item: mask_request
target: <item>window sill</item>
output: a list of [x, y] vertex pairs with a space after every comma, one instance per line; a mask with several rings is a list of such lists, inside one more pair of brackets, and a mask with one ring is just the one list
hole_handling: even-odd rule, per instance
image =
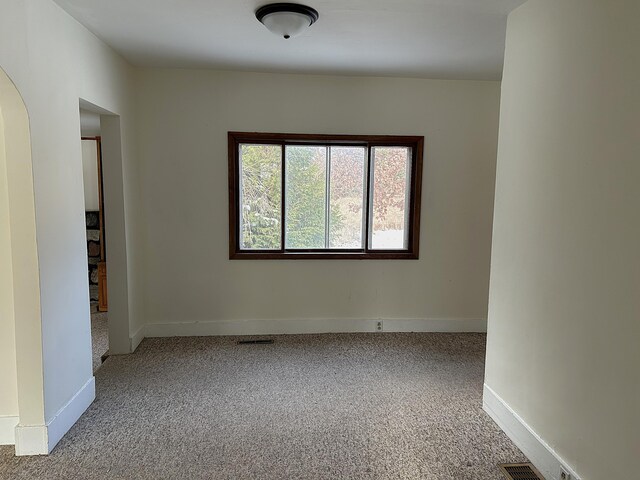
[[231, 252], [229, 256], [230, 260], [418, 260], [418, 252], [400, 251], [353, 252], [318, 252], [314, 251], [306, 252], [285, 252], [241, 251], [239, 252]]

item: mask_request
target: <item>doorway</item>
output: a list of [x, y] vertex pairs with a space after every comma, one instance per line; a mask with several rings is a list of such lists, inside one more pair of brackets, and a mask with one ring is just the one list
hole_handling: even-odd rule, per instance
[[80, 109], [81, 138], [83, 171], [85, 219], [87, 246], [87, 276], [89, 285], [92, 349], [92, 363], [94, 373], [108, 357], [109, 353], [108, 300], [104, 211], [104, 203], [102, 165], [102, 142], [100, 133], [100, 114], [91, 111]]

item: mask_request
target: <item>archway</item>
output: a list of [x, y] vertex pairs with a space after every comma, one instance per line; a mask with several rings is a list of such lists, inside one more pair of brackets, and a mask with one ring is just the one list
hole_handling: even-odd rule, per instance
[[[48, 454], [96, 397], [94, 376], [84, 379], [85, 367], [74, 369], [74, 377], [68, 375], [67, 367], [79, 365], [77, 360], [92, 350], [86, 348], [86, 332], [82, 327], [83, 293], [79, 288], [77, 252], [71, 262], [63, 261], [50, 246], [49, 240], [59, 241], [58, 234], [66, 241], [81, 238], [67, 210], [54, 210], [42, 198], [53, 198], [62, 186], [58, 183], [55, 190], [47, 190], [48, 158], [42, 155], [48, 137], [43, 130], [32, 136], [43, 116], [28, 117], [29, 83], [25, 83], [25, 101], [7, 73], [0, 68], [0, 392], [0, 444], [15, 444], [16, 455]], [[98, 108], [102, 119], [107, 208], [106, 223], [110, 233], [106, 243], [111, 253], [108, 264], [112, 281], [110, 297], [114, 321], [109, 324], [110, 354], [129, 354], [141, 339], [140, 335], [131, 338], [129, 324], [129, 292], [121, 130], [120, 117], [115, 113]], [[55, 153], [58, 158], [73, 159], [72, 143], [66, 142]], [[63, 212], [64, 229], [52, 229], [52, 217]], [[68, 207], [73, 196], [60, 191], [61, 206]], [[73, 284], [56, 282], [59, 268], [65, 269], [62, 276]], [[73, 312], [66, 316], [63, 298], [73, 298], [69, 305]], [[78, 333], [71, 338], [60, 327]], [[87, 355], [87, 370], [91, 371], [91, 356]], [[77, 161], [77, 172], [80, 177], [82, 165]], [[69, 164], [65, 173], [72, 172], [73, 165]], [[63, 115], [67, 124], [74, 119]]]
[[0, 413], [5, 419], [0, 425], [3, 443], [16, 443], [16, 454], [44, 453], [23, 446], [35, 444], [27, 438], [36, 434], [44, 423], [44, 412], [42, 342], [39, 275], [36, 239], [35, 211], [29, 121], [26, 105], [16, 87], [4, 71], [0, 69], [0, 292], [0, 336], [3, 340], [0, 356], [0, 388], [3, 392]]

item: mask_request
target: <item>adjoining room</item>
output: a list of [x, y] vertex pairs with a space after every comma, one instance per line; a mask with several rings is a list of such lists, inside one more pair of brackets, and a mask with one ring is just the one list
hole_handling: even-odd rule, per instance
[[100, 130], [100, 114], [80, 108], [80, 116], [83, 174], [84, 200], [87, 237], [88, 277], [89, 287], [91, 322], [92, 353], [94, 373], [108, 356], [108, 304], [105, 237], [104, 207], [102, 171], [102, 154]]

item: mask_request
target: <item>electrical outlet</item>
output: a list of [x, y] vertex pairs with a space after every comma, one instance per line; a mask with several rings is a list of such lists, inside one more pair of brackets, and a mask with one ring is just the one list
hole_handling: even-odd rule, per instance
[[376, 329], [378, 331], [383, 331], [383, 322], [384, 321], [380, 320], [378, 322], [377, 320]]
[[560, 466], [560, 469], [559, 480], [574, 480], [572, 476], [569, 472], [564, 466]]

